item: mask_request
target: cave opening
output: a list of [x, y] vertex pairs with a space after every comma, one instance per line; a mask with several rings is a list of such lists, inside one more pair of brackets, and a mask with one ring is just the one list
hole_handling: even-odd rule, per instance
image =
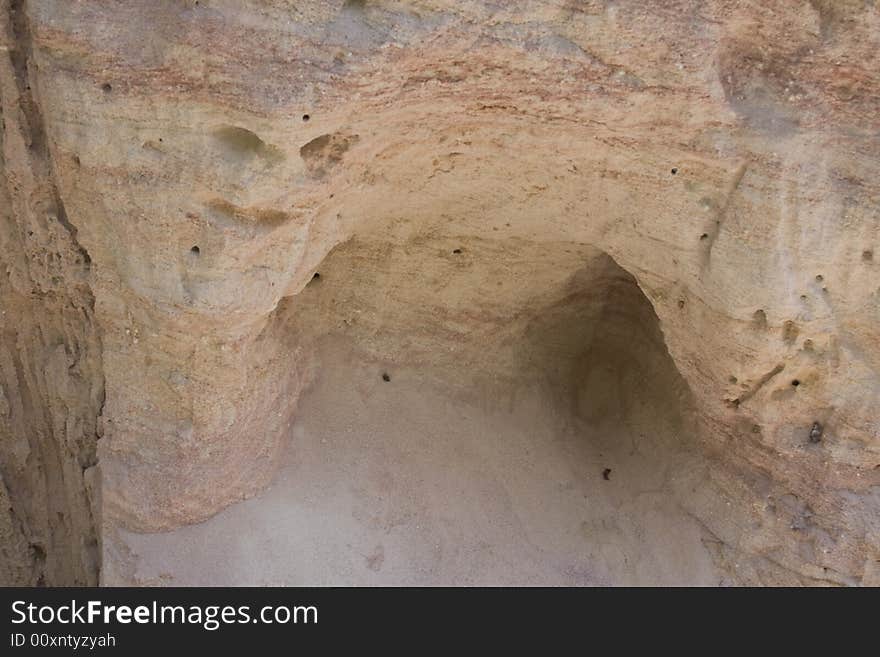
[[[690, 394], [666, 348], [658, 318], [635, 278], [600, 249], [587, 245], [426, 235], [393, 242], [384, 234], [353, 239], [338, 246], [320, 264], [322, 285], [308, 285], [280, 305], [274, 321], [314, 356], [314, 380], [300, 399], [284, 464], [271, 487], [255, 498], [226, 509], [207, 522], [161, 535], [133, 535], [127, 540], [141, 556], [141, 569], [173, 573], [180, 584], [278, 582], [289, 584], [715, 584], [718, 580], [701, 528], [682, 506], [694, 460]], [[198, 560], [185, 556], [192, 545], [201, 545]]]

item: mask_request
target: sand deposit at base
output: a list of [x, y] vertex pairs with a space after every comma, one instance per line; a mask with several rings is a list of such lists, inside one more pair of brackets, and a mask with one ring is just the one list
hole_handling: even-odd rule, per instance
[[706, 542], [714, 539], [680, 506], [677, 496], [688, 493], [706, 474], [689, 470], [693, 463], [683, 448], [664, 451], [664, 440], [687, 443], [687, 436], [643, 435], [640, 427], [609, 424], [593, 426], [563, 414], [547, 388], [519, 388], [503, 394], [473, 389], [470, 401], [455, 399], [411, 368], [391, 369], [389, 382], [382, 381], [383, 366], [358, 356], [337, 339], [321, 351], [322, 374], [304, 398], [279, 475], [264, 493], [221, 512], [206, 522], [159, 534], [119, 533], [126, 557], [106, 576], [108, 584], [215, 585], [491, 585], [723, 584], [729, 580], [714, 567]]

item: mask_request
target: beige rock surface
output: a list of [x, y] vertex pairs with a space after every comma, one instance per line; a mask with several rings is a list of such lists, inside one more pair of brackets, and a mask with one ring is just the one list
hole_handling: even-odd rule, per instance
[[547, 398], [566, 406], [570, 422], [638, 424], [639, 400], [672, 407], [683, 424], [666, 434], [684, 439], [701, 484], [674, 499], [711, 539], [714, 566], [739, 583], [880, 583], [880, 321], [880, 11], [874, 2], [851, 1], [535, 0], [519, 2], [214, 0], [116, 3], [6, 1], [3, 64], [3, 340], [0, 351], [3, 478], [2, 553], [13, 580], [95, 578], [96, 502], [85, 492], [98, 445], [104, 532], [169, 530], [202, 520], [262, 490], [298, 445], [290, 436], [300, 394], [322, 370], [322, 336], [343, 335], [364, 361], [416, 368], [454, 400], [508, 392], [540, 378]]
[[0, 379], [0, 585], [96, 584], [100, 563], [99, 530], [100, 492], [97, 476], [98, 419], [104, 396], [101, 349], [95, 317], [94, 298], [88, 281], [89, 257], [77, 241], [76, 227], [70, 223], [57, 182], [58, 174], [39, 96], [29, 22], [19, 2], [3, 2], [2, 14], [3, 55], [0, 59], [0, 92], [3, 130], [0, 156], [5, 184], [0, 187]]

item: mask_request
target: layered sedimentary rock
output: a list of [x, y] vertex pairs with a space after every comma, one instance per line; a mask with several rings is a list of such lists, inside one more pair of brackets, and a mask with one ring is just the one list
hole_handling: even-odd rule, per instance
[[[706, 480], [688, 507], [713, 538], [718, 562], [744, 583], [879, 583], [880, 423], [876, 415], [880, 385], [880, 191], [880, 12], [872, 2], [655, 1], [394, 2], [190, 0], [164, 3], [16, 2], [7, 5], [3, 98], [5, 175], [3, 391], [0, 406], [12, 429], [3, 439], [7, 545], [36, 562], [49, 546], [70, 555], [71, 568], [52, 576], [71, 579], [97, 536], [84, 485], [98, 444], [105, 524], [150, 532], [196, 522], [259, 490], [270, 480], [296, 413], [297, 397], [320, 366], [312, 345], [332, 327], [356, 332], [369, 350], [446, 371], [466, 363], [469, 377], [513, 381], [556, 359], [590, 382], [586, 327], [599, 305], [619, 314], [619, 325], [659, 323], [644, 340], [662, 339], [684, 384]], [[308, 303], [303, 289], [323, 266], [348, 282], [349, 302]], [[60, 518], [29, 507], [63, 499], [72, 510]], [[603, 386], [593, 383], [583, 409], [590, 416]], [[617, 347], [644, 339], [621, 330]]]
[[0, 96], [2, 100], [2, 146], [0, 154], [5, 184], [0, 187], [0, 248], [3, 268], [0, 277], [0, 526], [0, 585], [93, 584], [98, 582], [100, 488], [96, 467], [97, 424], [104, 393], [100, 343], [89, 279], [89, 257], [78, 242], [76, 227], [70, 223], [57, 183], [57, 173], [36, 84], [30, 25], [20, 2], [6, 2], [2, 14], [3, 56], [0, 60]]

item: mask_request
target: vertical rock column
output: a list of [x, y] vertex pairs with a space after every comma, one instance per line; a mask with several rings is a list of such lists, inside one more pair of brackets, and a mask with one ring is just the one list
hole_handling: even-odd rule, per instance
[[98, 583], [100, 486], [96, 470], [97, 420], [104, 398], [100, 343], [95, 321], [94, 300], [88, 282], [90, 260], [66, 214], [48, 144], [32, 56], [30, 27], [21, 2], [12, 0], [0, 5], [0, 30], [3, 40], [0, 55], [0, 102], [2, 106], [0, 210], [0, 585], [84, 585]]

